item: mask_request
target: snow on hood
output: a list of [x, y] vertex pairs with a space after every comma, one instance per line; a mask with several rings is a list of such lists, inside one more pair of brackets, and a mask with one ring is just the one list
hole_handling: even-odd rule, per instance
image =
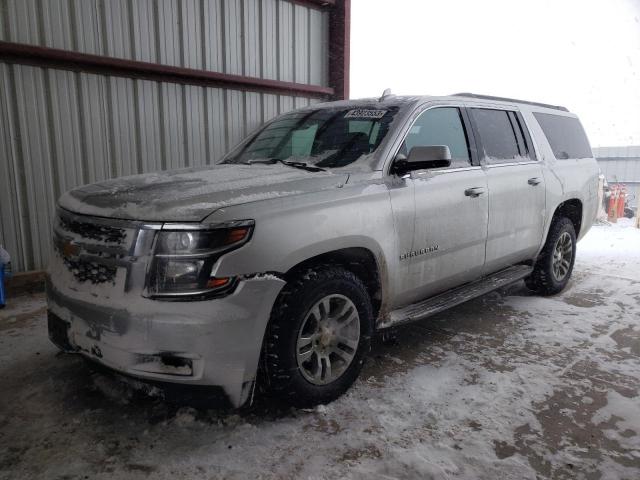
[[215, 167], [187, 169], [131, 176], [83, 186], [65, 193], [58, 202], [61, 207], [74, 213], [129, 220], [156, 221], [200, 221], [219, 208], [246, 203], [334, 188], [346, 182], [347, 176], [328, 172], [311, 172], [282, 165], [219, 165]]

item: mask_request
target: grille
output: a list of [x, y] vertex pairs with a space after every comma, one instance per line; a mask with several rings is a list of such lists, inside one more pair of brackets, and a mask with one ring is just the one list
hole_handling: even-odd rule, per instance
[[60, 224], [61, 228], [69, 232], [77, 234], [83, 238], [90, 239], [95, 241], [119, 245], [123, 244], [126, 238], [126, 233], [125, 229], [105, 225], [101, 225], [72, 220], [61, 217], [60, 220]]
[[55, 247], [67, 269], [72, 273], [77, 281], [81, 283], [88, 282], [94, 284], [115, 283], [118, 266], [127, 267], [125, 261], [128, 256], [129, 244], [135, 237], [135, 228], [125, 228], [125, 226], [107, 224], [105, 219], [94, 219], [60, 212], [57, 225], [54, 231], [54, 239]]
[[108, 282], [114, 282], [117, 271], [117, 268], [79, 259], [72, 259], [63, 256], [64, 263], [74, 276], [79, 282], [90, 282], [93, 284], [98, 284]]

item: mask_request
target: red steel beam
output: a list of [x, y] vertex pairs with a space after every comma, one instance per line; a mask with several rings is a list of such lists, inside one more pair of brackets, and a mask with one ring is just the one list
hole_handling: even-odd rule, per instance
[[84, 72], [165, 82], [212, 87], [220, 87], [274, 94], [322, 98], [332, 97], [336, 95], [334, 88], [221, 73], [210, 71], [177, 67], [167, 65], [108, 57], [37, 46], [0, 41], [0, 60], [9, 63], [24, 64], [42, 67]]
[[[315, 7], [331, 7], [336, 4], [336, 0], [289, 0], [294, 3], [299, 4], [304, 6]], [[342, 0], [337, 0], [340, 1]]]
[[329, 84], [334, 90], [334, 98], [339, 99], [349, 99], [350, 77], [350, 26], [351, 4], [351, 0], [338, 0], [330, 11], [329, 30]]

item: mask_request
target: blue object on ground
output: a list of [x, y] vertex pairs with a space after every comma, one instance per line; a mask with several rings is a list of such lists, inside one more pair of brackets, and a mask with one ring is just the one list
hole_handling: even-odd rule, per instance
[[2, 263], [0, 263], [0, 308], [4, 307], [5, 305], [5, 294], [4, 281], [4, 277], [5, 265]]

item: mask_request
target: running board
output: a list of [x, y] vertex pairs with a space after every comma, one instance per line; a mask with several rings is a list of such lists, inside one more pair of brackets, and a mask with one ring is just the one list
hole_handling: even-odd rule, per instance
[[527, 277], [533, 271], [533, 267], [524, 265], [516, 265], [500, 271], [494, 274], [469, 283], [425, 300], [391, 311], [387, 320], [380, 324], [378, 328], [382, 329], [423, 319], [430, 316], [507, 285]]

